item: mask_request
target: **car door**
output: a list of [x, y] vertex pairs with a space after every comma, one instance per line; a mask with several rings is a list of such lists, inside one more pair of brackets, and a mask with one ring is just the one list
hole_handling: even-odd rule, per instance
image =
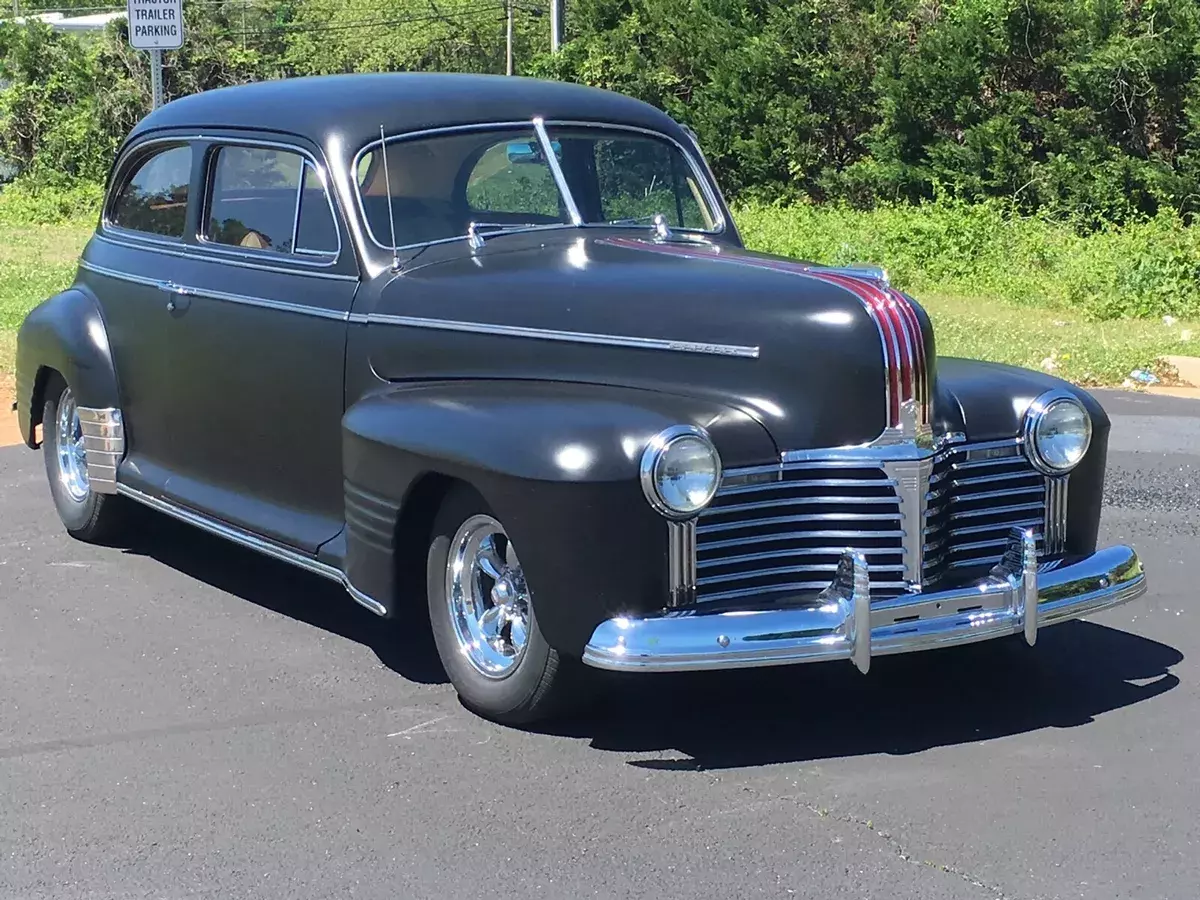
[[195, 150], [184, 137], [145, 141], [131, 149], [118, 164], [99, 231], [89, 243], [81, 259], [79, 281], [98, 298], [116, 368], [128, 443], [128, 454], [122, 466], [122, 481], [137, 489], [159, 493], [171, 469], [172, 418], [176, 407], [171, 384], [171, 344], [174, 324], [164, 286], [172, 279], [185, 249]]
[[174, 499], [279, 542], [312, 552], [341, 529], [343, 514], [340, 420], [344, 409], [344, 371], [347, 319], [358, 283], [355, 262], [327, 187], [324, 160], [315, 147], [242, 137], [214, 138], [203, 150], [204, 190], [193, 254], [178, 270], [171, 384], [177, 411], [172, 439], [173, 473], [167, 487]]

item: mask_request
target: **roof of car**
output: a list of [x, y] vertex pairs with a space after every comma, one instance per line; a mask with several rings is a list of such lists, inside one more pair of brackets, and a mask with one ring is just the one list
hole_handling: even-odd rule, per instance
[[180, 98], [151, 113], [136, 126], [130, 137], [165, 128], [233, 127], [261, 129], [297, 134], [323, 145], [332, 134], [340, 135], [348, 149], [355, 149], [378, 136], [381, 124], [389, 136], [418, 130], [479, 123], [528, 121], [537, 116], [550, 120], [610, 122], [648, 128], [680, 139], [681, 129], [669, 116], [652, 106], [621, 94], [574, 84], [508, 76], [438, 73], [390, 73], [321, 76], [268, 81], [208, 91]]

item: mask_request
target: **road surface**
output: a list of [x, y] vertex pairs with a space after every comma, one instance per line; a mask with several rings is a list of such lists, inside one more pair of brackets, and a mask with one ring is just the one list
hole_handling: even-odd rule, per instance
[[1106, 393], [1114, 422], [1102, 541], [1134, 543], [1153, 578], [1148, 597], [1085, 622], [1048, 628], [1032, 651], [1016, 640], [874, 661], [869, 677], [840, 662], [776, 670], [616, 680], [605, 705], [541, 734], [508, 730], [477, 719], [459, 706], [419, 628], [385, 623], [351, 603], [337, 587], [160, 517], [148, 516], [128, 548], [96, 548], [68, 540], [52, 511], [39, 455], [18, 446], [0, 451], [0, 898], [438, 898], [886, 898], [1195, 898], [1200, 884], [1200, 695], [1195, 688], [1200, 650], [1200, 403]]

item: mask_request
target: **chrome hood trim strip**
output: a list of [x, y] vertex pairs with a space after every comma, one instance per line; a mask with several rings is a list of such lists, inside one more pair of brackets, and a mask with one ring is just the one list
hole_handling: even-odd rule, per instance
[[[578, 332], [432, 318], [403, 316], [371, 313], [365, 318], [369, 325], [389, 325], [574, 343], [757, 359], [760, 354], [760, 347], [672, 340], [633, 336]], [[361, 321], [354, 317], [351, 321]]]

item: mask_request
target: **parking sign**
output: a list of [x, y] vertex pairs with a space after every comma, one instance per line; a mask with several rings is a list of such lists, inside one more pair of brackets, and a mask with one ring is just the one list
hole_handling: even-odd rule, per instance
[[129, 43], [135, 49], [152, 50], [177, 49], [182, 46], [184, 30], [182, 11], [182, 0], [127, 0]]

